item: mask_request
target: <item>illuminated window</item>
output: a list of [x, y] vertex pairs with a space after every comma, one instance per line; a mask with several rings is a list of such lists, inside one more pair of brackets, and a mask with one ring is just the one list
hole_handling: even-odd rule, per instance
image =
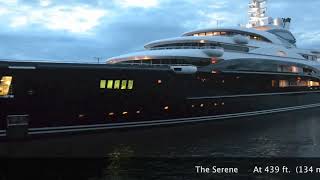
[[12, 76], [4, 76], [1, 78], [0, 85], [0, 96], [7, 96], [9, 93], [12, 80]]
[[106, 87], [106, 80], [101, 80], [100, 83], [100, 87], [101, 89], [105, 89]]
[[121, 89], [126, 89], [127, 85], [127, 80], [122, 80], [121, 85]]
[[288, 87], [289, 86], [289, 82], [286, 80], [279, 80], [279, 87], [283, 88], [284, 87]]
[[213, 32], [213, 35], [216, 36], [220, 35], [220, 32]]
[[114, 89], [120, 89], [120, 80], [116, 80], [114, 83]]
[[308, 87], [312, 87], [319, 86], [320, 84], [319, 82], [312, 81], [308, 81]]
[[133, 89], [134, 83], [134, 81], [133, 80], [129, 80], [128, 83], [128, 87], [126, 87], [130, 90]]
[[292, 66], [291, 69], [293, 73], [299, 73], [299, 68], [295, 66]]
[[213, 36], [213, 32], [207, 32], [206, 35], [209, 36]]
[[107, 87], [107, 89], [113, 89], [113, 80], [108, 80]]

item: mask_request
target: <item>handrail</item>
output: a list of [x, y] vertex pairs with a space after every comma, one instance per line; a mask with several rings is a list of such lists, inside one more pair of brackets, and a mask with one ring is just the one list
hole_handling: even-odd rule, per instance
[[188, 64], [156, 64], [140, 63], [120, 63], [116, 65], [129, 65], [136, 66], [134, 65], [143, 66], [165, 66], [169, 67], [174, 66], [194, 66], [196, 65]]
[[168, 46], [166, 47], [153, 47], [148, 49], [151, 50], [159, 50], [174, 49], [223, 49], [223, 48], [216, 46]]

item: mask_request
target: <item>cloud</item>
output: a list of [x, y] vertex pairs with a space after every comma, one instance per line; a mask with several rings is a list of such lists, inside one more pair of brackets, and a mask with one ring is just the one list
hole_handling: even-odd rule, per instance
[[35, 11], [31, 12], [30, 17], [30, 23], [37, 23], [41, 24], [49, 29], [54, 30], [64, 30], [76, 33], [82, 33], [87, 32], [91, 30], [98, 25], [101, 18], [107, 14], [104, 10], [93, 8], [87, 6], [67, 7], [61, 6], [57, 6], [46, 10]]
[[25, 16], [16, 16], [18, 17], [13, 17], [11, 21], [10, 26], [14, 28], [17, 27], [24, 26], [28, 24], [28, 18]]
[[66, 31], [74, 33], [86, 33], [90, 31], [99, 25], [101, 18], [108, 14], [107, 10], [89, 6], [90, 5], [78, 5], [74, 6], [68, 5], [60, 5], [48, 7], [51, 2], [47, 0], [40, 0], [40, 7], [36, 7], [26, 4], [16, 4], [13, 2], [8, 2], [0, 8], [0, 14], [5, 14], [8, 16], [9, 26], [12, 28], [24, 28], [28, 26], [36, 25], [45, 27], [49, 30], [57, 30]]
[[39, 2], [40, 6], [45, 7], [46, 7], [52, 4], [53, 3], [49, 0], [40, 0]]
[[[183, 33], [194, 29], [216, 27], [219, 19], [219, 27], [234, 26], [247, 23], [247, 10], [248, 0], [226, 0], [215, 1], [209, 0], [115, 0], [108, 1], [102, 0], [21, 0], [0, 0], [0, 58], [31, 59], [77, 60], [92, 62], [94, 57], [100, 57], [107, 58], [143, 48], [144, 44], [150, 41], [159, 39], [179, 36]], [[319, 35], [320, 17], [315, 16], [318, 12], [320, 1], [308, 0], [301, 1], [293, 0], [280, 0], [276, 1], [269, 1], [269, 14], [275, 17], [293, 17], [292, 31], [297, 37], [298, 45], [303, 47], [320, 49], [320, 39]], [[309, 12], [301, 15], [304, 10]]]
[[119, 5], [124, 8], [130, 8], [134, 7], [141, 8], [150, 8], [157, 7], [159, 5], [159, 1], [157, 0], [115, 0], [115, 3]]

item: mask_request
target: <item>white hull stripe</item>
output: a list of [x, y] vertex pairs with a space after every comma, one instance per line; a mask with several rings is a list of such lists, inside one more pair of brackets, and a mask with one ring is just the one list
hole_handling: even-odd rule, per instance
[[265, 96], [283, 95], [285, 95], [299, 94], [316, 93], [320, 93], [319, 89], [318, 91], [307, 91], [291, 92], [274, 93], [268, 93], [252, 94], [235, 95], [216, 96], [212, 96], [200, 97], [192, 97], [186, 99], [193, 100], [208, 99], [212, 99], [229, 98], [233, 98], [248, 97]]
[[222, 115], [208, 116], [200, 117], [184, 118], [164, 120], [148, 121], [129, 123], [124, 123], [104, 124], [77, 126], [56, 127], [48, 128], [33, 128], [29, 129], [29, 134], [47, 134], [54, 133], [71, 132], [75, 132], [99, 130], [114, 129], [125, 128], [140, 127], [155, 126], [175, 124], [210, 121], [221, 119], [226, 119], [243, 117], [260, 115], [276, 113], [289, 111], [305, 109], [310, 108], [320, 107], [320, 103], [315, 104], [311, 104], [309, 105], [297, 106], [284, 108], [280, 108], [267, 110], [248, 112]]

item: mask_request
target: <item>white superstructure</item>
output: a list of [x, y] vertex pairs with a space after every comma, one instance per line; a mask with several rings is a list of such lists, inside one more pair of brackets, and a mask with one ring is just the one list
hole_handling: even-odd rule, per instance
[[[228, 28], [220, 28], [202, 29], [185, 33], [180, 37], [159, 40], [151, 42], [145, 45], [145, 50], [112, 58], [107, 61], [107, 63], [142, 63], [147, 62], [152, 64], [156, 64], [160, 63], [164, 64], [169, 62], [163, 59], [173, 59], [178, 60], [170, 63], [182, 62], [186, 64], [186, 61], [179, 61], [178, 59], [198, 61], [218, 57], [226, 61], [238, 61], [242, 59], [259, 59], [276, 61], [280, 64], [290, 64], [290, 66], [295, 64], [301, 68], [306, 67], [316, 69], [311, 71], [319, 72], [320, 66], [319, 60], [320, 58], [320, 52], [315, 50], [307, 50], [296, 48], [296, 39], [289, 29], [290, 27], [291, 18], [272, 18], [267, 15], [267, 0], [253, 0], [249, 5], [249, 22], [246, 27]], [[209, 49], [213, 53], [206, 53]]]

